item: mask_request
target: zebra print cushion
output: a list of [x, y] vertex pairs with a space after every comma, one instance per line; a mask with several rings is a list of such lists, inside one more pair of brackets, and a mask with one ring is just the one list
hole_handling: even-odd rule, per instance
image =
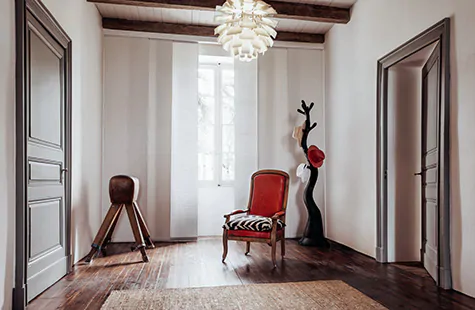
[[[246, 215], [244, 216], [236, 217], [223, 225], [223, 228], [230, 230], [246, 230], [262, 232], [269, 231], [272, 229], [272, 219], [267, 217], [260, 216], [254, 215]], [[277, 228], [281, 229], [285, 227], [285, 223], [281, 220], [277, 220]]]

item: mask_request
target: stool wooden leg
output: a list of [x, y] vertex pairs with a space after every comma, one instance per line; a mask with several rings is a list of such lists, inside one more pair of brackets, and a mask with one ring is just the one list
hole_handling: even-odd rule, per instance
[[139, 225], [137, 215], [134, 208], [133, 204], [126, 204], [126, 208], [131, 226], [134, 236], [136, 243], [136, 249], [139, 249], [141, 252], [143, 261], [148, 262], [149, 260], [147, 255], [145, 251], [145, 243]]
[[104, 257], [105, 256], [107, 255], [106, 250], [106, 248], [108, 244], [111, 240], [113, 233], [118, 222], [120, 217], [120, 215], [124, 206], [125, 205], [120, 205], [118, 210], [114, 218], [111, 226], [109, 230], [101, 247], [101, 251]]
[[149, 230], [144, 220], [138, 205], [135, 201], [133, 204], [135, 211], [137, 215], [138, 220], [143, 237], [147, 245], [147, 248], [155, 248], [154, 244], [151, 238]]
[[106, 216], [102, 223], [100, 228], [91, 246], [91, 249], [85, 259], [85, 262], [90, 263], [93, 258], [99, 249], [100, 250], [104, 241], [106, 236], [111, 228], [114, 220], [119, 213], [122, 207], [121, 205], [113, 204], [110, 207]]

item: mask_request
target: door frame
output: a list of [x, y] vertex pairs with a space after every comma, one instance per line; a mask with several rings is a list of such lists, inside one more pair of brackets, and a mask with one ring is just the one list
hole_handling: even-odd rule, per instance
[[68, 173], [64, 173], [65, 197], [65, 222], [66, 236], [65, 245], [68, 258], [68, 271], [72, 270], [71, 247], [71, 147], [72, 137], [71, 133], [72, 115], [71, 111], [72, 95], [72, 47], [70, 38], [40, 0], [15, 0], [15, 34], [16, 44], [15, 109], [16, 131], [15, 136], [16, 146], [15, 169], [15, 186], [16, 190], [15, 217], [15, 279], [13, 293], [13, 309], [22, 309], [26, 308], [26, 290], [28, 254], [27, 245], [28, 222], [26, 206], [28, 202], [27, 189], [28, 176], [27, 155], [27, 129], [28, 123], [27, 114], [28, 96], [27, 81], [29, 77], [27, 73], [28, 65], [26, 34], [28, 30], [28, 24], [27, 12], [34, 16], [46, 30], [65, 50], [64, 62], [65, 66], [65, 119], [65, 159], [64, 166], [68, 168]]
[[438, 276], [438, 286], [447, 289], [452, 289], [452, 280], [450, 256], [450, 150], [450, 42], [450, 18], [446, 18], [439, 22], [381, 58], [377, 61], [377, 188], [377, 236], [376, 261], [383, 263], [388, 263], [388, 186], [387, 181], [388, 159], [388, 118], [387, 114], [388, 100], [388, 72], [390, 67], [409, 57], [424, 48], [437, 41], [440, 41], [440, 91], [439, 138], [438, 145], [439, 149], [438, 200], [439, 209], [438, 220]]

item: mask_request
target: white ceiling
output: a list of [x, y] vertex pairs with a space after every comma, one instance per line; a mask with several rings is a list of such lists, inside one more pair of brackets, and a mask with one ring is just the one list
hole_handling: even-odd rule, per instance
[[[96, 6], [103, 17], [133, 20], [175, 23], [197, 25], [218, 25], [214, 21], [214, 11], [206, 11], [178, 9], [160, 8], [144, 7], [124, 5], [106, 4], [97, 3]], [[285, 19], [277, 19], [279, 23], [276, 30], [285, 31], [311, 33], [316, 33], [323, 34], [330, 30], [333, 25], [332, 23], [325, 23], [299, 20]], [[317, 4], [339, 7], [348, 8], [352, 6], [357, 0], [286, 0], [285, 2]]]

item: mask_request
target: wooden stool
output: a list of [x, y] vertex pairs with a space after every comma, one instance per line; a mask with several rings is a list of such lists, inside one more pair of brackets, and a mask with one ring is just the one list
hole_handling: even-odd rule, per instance
[[137, 202], [137, 198], [139, 190], [139, 182], [138, 178], [122, 175], [111, 177], [109, 185], [109, 190], [111, 205], [109, 210], [94, 240], [89, 253], [84, 260], [89, 263], [98, 251], [101, 251], [104, 256], [106, 255], [105, 248], [110, 241], [122, 210], [125, 207], [135, 239], [136, 245], [130, 249], [133, 251], [140, 250], [144, 263], [149, 261], [145, 248], [153, 248], [155, 247], [151, 239], [149, 231], [140, 211]]

